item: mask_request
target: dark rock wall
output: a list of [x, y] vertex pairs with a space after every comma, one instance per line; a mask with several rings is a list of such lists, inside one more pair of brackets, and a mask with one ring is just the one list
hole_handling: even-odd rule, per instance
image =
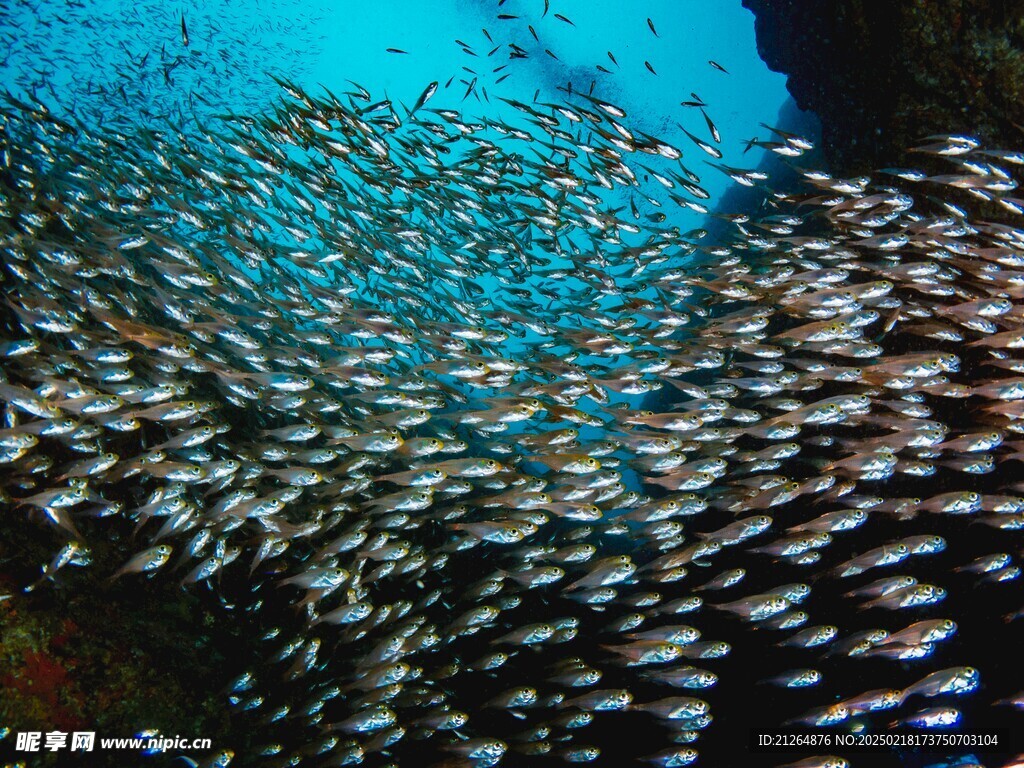
[[1024, 0], [741, 0], [754, 14], [759, 53], [770, 68], [788, 75], [788, 88], [800, 108], [815, 112], [821, 120], [823, 148], [834, 172], [851, 174], [908, 160], [905, 149], [931, 133], [970, 131], [991, 146], [1020, 147], [1024, 138], [1024, 49]]

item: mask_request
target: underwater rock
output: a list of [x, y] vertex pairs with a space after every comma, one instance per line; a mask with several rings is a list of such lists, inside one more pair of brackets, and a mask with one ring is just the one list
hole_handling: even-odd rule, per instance
[[[43, 531], [20, 525], [15, 535], [9, 520], [0, 525], [0, 539], [19, 542], [18, 548], [5, 548], [0, 570], [0, 724], [14, 732], [95, 732], [98, 738], [135, 736], [141, 729], [167, 735], [184, 734], [223, 741], [230, 723], [217, 689], [234, 673], [231, 651], [245, 646], [229, 622], [217, 621], [202, 598], [168, 584], [148, 591], [144, 596], [116, 587], [106, 589], [83, 571], [72, 579], [75, 588], [49, 589], [26, 569], [27, 564], [53, 542]], [[98, 750], [88, 756], [90, 768], [125, 765], [123, 752]], [[62, 752], [43, 752], [33, 755], [33, 766], [61, 765]], [[17, 585], [35, 581], [35, 588], [26, 592]]]
[[743, 5], [755, 13], [758, 51], [771, 69], [788, 74], [787, 87], [800, 108], [816, 112], [823, 124], [822, 145], [833, 170], [839, 173], [858, 173], [906, 159], [906, 150], [925, 135], [962, 130], [965, 125], [990, 145], [1013, 145], [1020, 137], [1020, 124], [1024, 122], [1024, 3], [998, 0], [886, 3], [869, 0], [840, 0], [824, 3], [813, 0], [743, 0]]

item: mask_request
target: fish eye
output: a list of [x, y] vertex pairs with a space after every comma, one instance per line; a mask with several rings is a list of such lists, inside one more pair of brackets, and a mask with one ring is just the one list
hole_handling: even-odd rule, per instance
[[186, 406], [185, 407], [190, 409], [197, 408], [199, 404], [195, 401], [187, 401], [184, 405]]
[[943, 627], [948, 630], [949, 630], [953, 629], [956, 625], [954, 624], [956, 623], [951, 620], [946, 619], [943, 623]]

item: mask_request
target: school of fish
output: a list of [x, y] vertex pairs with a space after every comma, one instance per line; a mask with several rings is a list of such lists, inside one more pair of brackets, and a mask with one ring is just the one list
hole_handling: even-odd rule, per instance
[[[1024, 685], [992, 669], [993, 659], [959, 654], [957, 636], [974, 626], [1010, 638], [1024, 609], [984, 617], [986, 600], [1020, 605], [1020, 533], [1024, 526], [1024, 199], [1016, 197], [1024, 153], [984, 147], [969, 135], [931, 136], [914, 149], [922, 164], [845, 180], [799, 165], [812, 142], [776, 129], [757, 143], [798, 170], [802, 188], [776, 191], [764, 171], [723, 165], [720, 134], [707, 114], [708, 136], [656, 137], [633, 128], [622, 106], [567, 87], [560, 102], [501, 100], [514, 116], [501, 121], [441, 102], [433, 82], [408, 107], [361, 87], [313, 94], [285, 78], [272, 113], [231, 115], [193, 128], [86, 124], [54, 113], [44, 100], [8, 94], [0, 111], [2, 508], [22, 526], [50, 528], [61, 543], [22, 595], [85, 582], [116, 590], [167, 580], [221, 601], [224, 620], [251, 626], [261, 649], [223, 696], [240, 728], [259, 729], [259, 745], [221, 745], [206, 765], [512, 766], [561, 763], [691, 765], [715, 733], [718, 710], [767, 730], [793, 724], [813, 730], [943, 729], [983, 724], [986, 711], [1024, 707]], [[715, 214], [697, 171], [709, 167], [765, 194], [759, 213]], [[723, 236], [672, 226], [677, 209], [717, 216]], [[121, 552], [121, 566], [87, 579], [95, 547]], [[794, 764], [806, 768], [861, 764], [825, 753]], [[729, 663], [742, 654], [763, 676], [729, 677]]]
[[146, 126], [157, 129], [172, 120], [176, 125], [202, 126], [208, 115], [223, 111], [226, 104], [241, 112], [262, 108], [275, 91], [274, 84], [262, 76], [239, 76], [243, 73], [262, 73], [270, 61], [277, 75], [300, 79], [307, 75], [325, 37], [321, 30], [328, 6], [319, 0], [305, 0], [300, 8], [284, 0], [250, 0], [244, 4], [227, 0], [207, 0], [188, 10], [157, 0], [110, 0], [106, 2], [27, 0], [7, 0], [0, 18], [0, 71], [5, 89], [42, 95], [86, 124], [131, 129]]

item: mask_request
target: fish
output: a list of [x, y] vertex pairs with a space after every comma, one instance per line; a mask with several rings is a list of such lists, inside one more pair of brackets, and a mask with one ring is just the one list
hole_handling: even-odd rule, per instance
[[408, 111], [407, 117], [411, 117], [415, 113], [428, 102], [437, 91], [438, 87], [438, 81], [433, 81], [426, 87], [421, 95], [417, 99], [412, 109]]
[[140, 552], [130, 559], [109, 577], [110, 582], [124, 575], [134, 573], [151, 573], [163, 567], [169, 560], [173, 550], [172, 545], [162, 544]]
[[900, 694], [900, 702], [902, 703], [912, 696], [917, 695], [932, 697], [943, 694], [965, 695], [975, 690], [980, 684], [980, 675], [977, 669], [970, 667], [954, 667], [930, 673], [915, 683], [902, 690]]
[[811, 669], [802, 669], [783, 672], [765, 681], [774, 685], [786, 688], [802, 688], [817, 685], [822, 681], [823, 677], [819, 671]]
[[945, 728], [955, 725], [961, 721], [962, 715], [960, 711], [952, 707], [932, 707], [897, 720], [894, 724], [908, 725], [917, 728]]
[[706, 121], [709, 130], [713, 138], [716, 143], [721, 143], [721, 136], [719, 130], [701, 106], [699, 108]]
[[[461, 55], [476, 57], [454, 92], [426, 78], [407, 94], [351, 82], [335, 93], [286, 71], [255, 91], [214, 120], [200, 100], [188, 120], [128, 117], [132, 107], [172, 98], [162, 76], [187, 82], [206, 61], [197, 37], [195, 62], [149, 51], [162, 68], [146, 87], [129, 81], [109, 122], [88, 99], [73, 115], [13, 92], [0, 104], [5, 282], [0, 486], [13, 528], [34, 542], [10, 602], [115, 591], [144, 599], [173, 592], [203, 601], [216, 623], [248, 636], [234, 651], [254, 676], [224, 698], [225, 720], [290, 754], [333, 763], [530, 764], [551, 755], [578, 762], [608, 760], [612, 742], [639, 717], [663, 735], [614, 747], [658, 766], [697, 762], [704, 734], [743, 714], [748, 703], [718, 693], [742, 683], [726, 655], [777, 685], [778, 702], [742, 720], [827, 727], [921, 698], [970, 697], [981, 712], [993, 698], [979, 682], [995, 662], [958, 647], [963, 667], [943, 668], [949, 639], [989, 620], [963, 597], [985, 575], [1012, 591], [1014, 542], [1024, 502], [1019, 501], [1021, 299], [1022, 228], [1011, 207], [995, 222], [980, 203], [1012, 203], [1010, 153], [956, 135], [923, 139], [912, 156], [924, 175], [881, 172], [845, 180], [806, 165], [814, 142], [775, 128], [764, 145], [799, 178], [777, 188], [773, 167], [738, 168], [700, 96], [682, 103], [701, 110], [713, 144], [670, 124], [651, 128], [609, 85], [571, 83], [520, 102], [497, 86], [529, 52], [499, 33], [536, 19], [526, 7], [487, 15], [485, 37], [498, 67], [479, 67], [478, 39], [456, 40]], [[697, 222], [685, 217], [718, 203], [681, 161], [686, 137], [763, 205]], [[895, 695], [884, 668], [905, 663], [917, 679]], [[844, 764], [822, 755], [805, 766]], [[246, 746], [245, 763], [268, 757]]]
[[683, 133], [700, 148], [705, 152], [716, 159], [720, 159], [723, 155], [718, 149], [704, 142], [695, 136], [679, 126]]
[[856, 714], [889, 709], [897, 707], [901, 702], [901, 691], [894, 689], [880, 689], [868, 691], [843, 701], [843, 705]]

